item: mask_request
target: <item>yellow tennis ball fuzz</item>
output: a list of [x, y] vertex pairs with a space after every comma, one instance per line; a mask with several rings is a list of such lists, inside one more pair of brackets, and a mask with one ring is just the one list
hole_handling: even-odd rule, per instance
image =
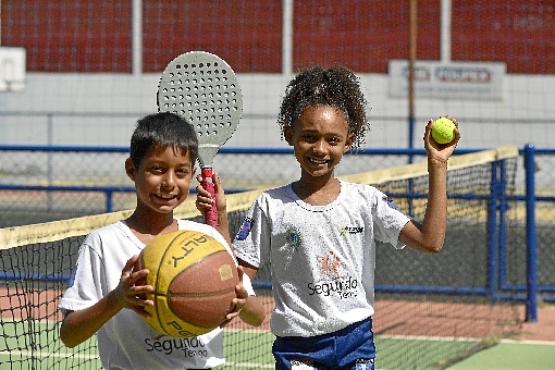
[[453, 141], [455, 133], [454, 131], [456, 126], [454, 122], [448, 118], [444, 117], [441, 117], [433, 121], [431, 131], [431, 135], [434, 140], [439, 144], [447, 144]]

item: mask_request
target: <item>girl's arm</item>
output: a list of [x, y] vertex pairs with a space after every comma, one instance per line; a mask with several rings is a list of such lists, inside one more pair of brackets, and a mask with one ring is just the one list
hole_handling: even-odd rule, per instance
[[447, 218], [447, 160], [452, 154], [460, 138], [460, 134], [458, 128], [455, 129], [455, 137], [452, 142], [444, 145], [437, 144], [431, 137], [431, 126], [432, 122], [431, 119], [425, 127], [424, 142], [427, 153], [428, 162], [429, 184], [428, 200], [423, 223], [419, 224], [413, 221], [407, 223], [401, 232], [400, 237], [401, 241], [412, 247], [431, 252], [438, 252], [442, 249], [445, 237]]
[[[263, 322], [266, 316], [266, 312], [263, 305], [261, 298], [257, 296], [249, 296], [240, 314], [240, 318], [246, 323], [253, 326], [260, 326]], [[248, 275], [252, 282], [257, 274], [257, 269], [252, 266], [247, 264], [243, 261], [239, 259], [239, 264], [244, 272]]]

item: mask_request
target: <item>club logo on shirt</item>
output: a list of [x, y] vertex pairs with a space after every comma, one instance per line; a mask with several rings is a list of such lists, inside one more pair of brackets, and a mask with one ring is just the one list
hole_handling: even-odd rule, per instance
[[339, 231], [341, 236], [345, 236], [348, 234], [358, 234], [363, 232], [364, 228], [361, 226], [338, 226]]
[[286, 241], [289, 246], [294, 249], [298, 249], [301, 243], [301, 239], [300, 234], [296, 229], [292, 228], [287, 231], [286, 236]]
[[246, 217], [241, 227], [236, 236], [237, 241], [238, 240], [245, 240], [248, 236], [254, 224], [254, 220], [250, 217]]
[[317, 258], [320, 265], [320, 272], [323, 276], [330, 277], [338, 277], [340, 273], [342, 265], [340, 260], [338, 256], [336, 256], [333, 252], [329, 252], [328, 256], [318, 256]]
[[358, 280], [348, 275], [345, 265], [337, 255], [332, 250], [326, 255], [317, 257], [321, 277], [320, 281], [308, 283], [309, 295], [320, 295], [327, 296], [336, 295], [342, 299], [346, 299], [358, 296]]
[[145, 338], [144, 342], [145, 344], [145, 350], [148, 352], [158, 352], [169, 356], [170, 355], [177, 351], [181, 351], [186, 357], [193, 358], [208, 358], [209, 354], [205, 344], [197, 337], [185, 338], [178, 338], [162, 336], [154, 338]]

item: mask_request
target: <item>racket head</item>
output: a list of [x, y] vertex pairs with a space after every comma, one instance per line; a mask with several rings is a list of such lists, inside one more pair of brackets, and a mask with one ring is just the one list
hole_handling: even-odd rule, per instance
[[216, 55], [205, 51], [190, 51], [176, 57], [165, 68], [160, 79], [157, 97], [158, 108], [160, 112], [172, 112], [185, 118], [195, 129], [199, 143], [199, 161], [202, 168], [212, 166], [213, 159], [219, 149], [233, 134], [238, 126], [243, 109], [243, 99], [241, 89], [234, 71], [225, 61]]

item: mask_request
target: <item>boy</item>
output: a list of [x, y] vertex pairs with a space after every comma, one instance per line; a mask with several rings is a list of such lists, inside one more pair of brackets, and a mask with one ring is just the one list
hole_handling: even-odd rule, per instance
[[[60, 330], [60, 339], [69, 347], [76, 346], [97, 332], [100, 356], [103, 367], [110, 369], [207, 369], [224, 363], [222, 329], [218, 328], [204, 335], [192, 338], [172, 338], [156, 334], [139, 316], [146, 315], [145, 306], [155, 304], [150, 300], [144, 299], [144, 293], [152, 292], [154, 287], [147, 285], [135, 285], [150, 273], [145, 269], [136, 272], [133, 267], [141, 250], [156, 236], [182, 229], [201, 231], [214, 237], [224, 245], [229, 245], [221, 234], [210, 226], [190, 221], [173, 219], [173, 210], [186, 199], [195, 170], [198, 147], [197, 137], [192, 126], [174, 113], [160, 113], [147, 116], [139, 121], [131, 139], [130, 156], [125, 163], [126, 174], [135, 182], [137, 204], [133, 213], [128, 219], [93, 231], [85, 240], [80, 249], [73, 282], [64, 294], [60, 304], [65, 316]], [[232, 303], [233, 311], [227, 315], [228, 321], [239, 315], [247, 322], [261, 322], [263, 318], [251, 317], [262, 310], [250, 312], [243, 309], [249, 294], [254, 295], [249, 279], [238, 270], [243, 279], [236, 287], [236, 296]], [[222, 222], [218, 230], [229, 238], [223, 188], [216, 176], [217, 200], [221, 207], [219, 217]]]

